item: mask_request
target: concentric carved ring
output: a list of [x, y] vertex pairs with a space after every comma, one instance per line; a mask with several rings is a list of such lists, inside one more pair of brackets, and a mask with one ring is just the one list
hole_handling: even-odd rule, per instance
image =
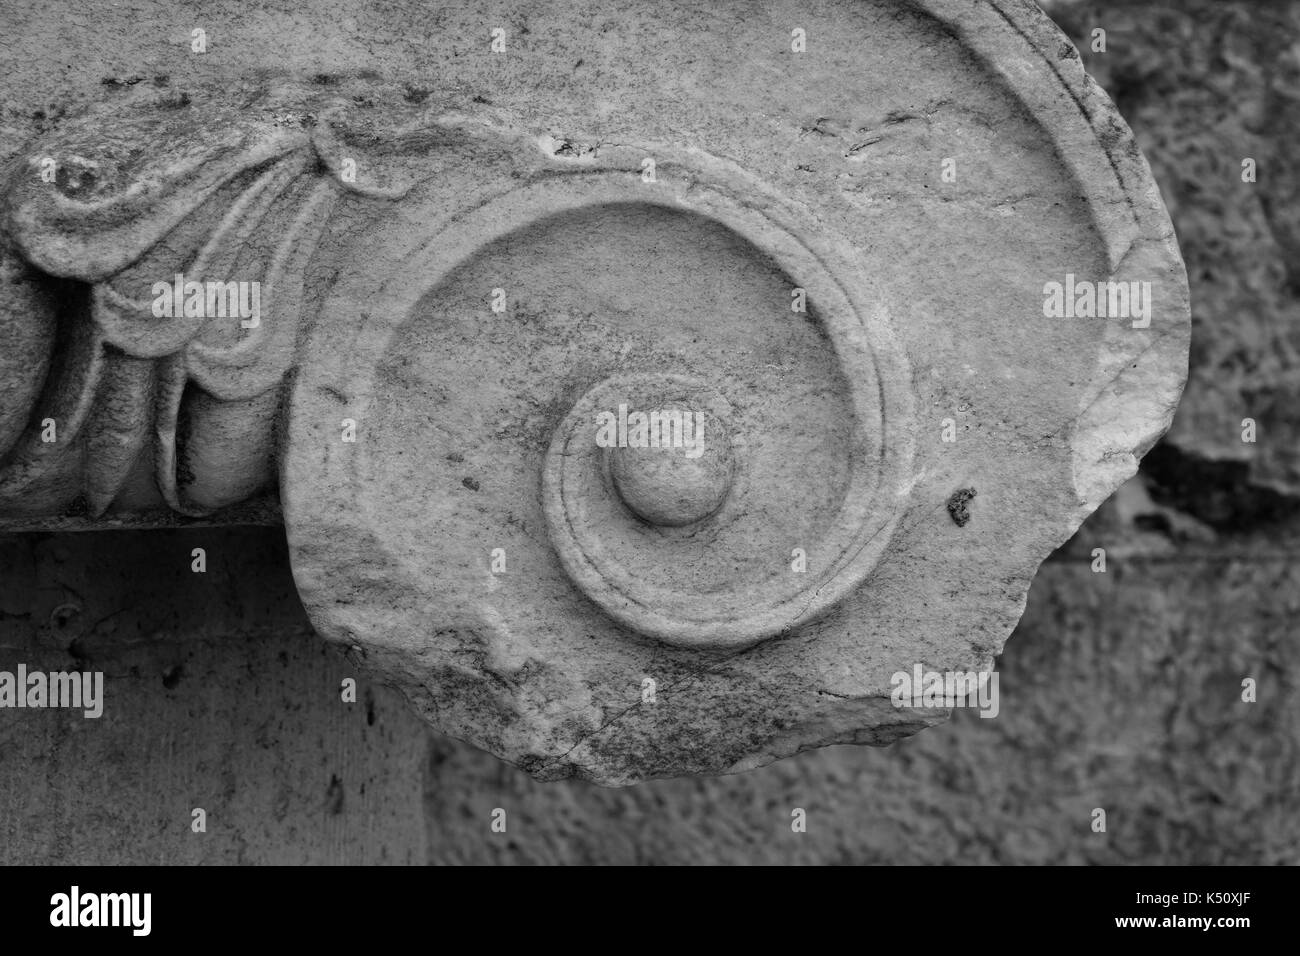
[[[792, 311], [791, 323], [812, 322], [824, 336], [820, 361], [805, 359], [802, 367], [767, 366], [756, 383], [751, 369], [715, 356], [708, 382], [667, 372], [615, 374], [592, 387], [574, 406], [554, 433], [545, 464], [543, 502], [552, 541], [567, 573], [606, 613], [636, 630], [685, 647], [739, 648], [799, 625], [860, 586], [892, 531], [898, 498], [889, 484], [889, 458], [881, 441], [887, 414], [866, 321], [842, 287], [794, 235], [768, 221], [755, 224], [756, 213], [718, 198], [710, 212], [729, 229], [761, 245], [792, 290], [802, 290], [810, 304], [807, 318]], [[816, 397], [817, 417], [800, 415], [809, 395]], [[787, 403], [765, 401], [784, 392]]]
[[[613, 619], [643, 634], [686, 647], [736, 649], [809, 622], [865, 581], [897, 522], [912, 448], [904, 361], [892, 344], [880, 296], [868, 293], [849, 249], [840, 250], [820, 223], [727, 165], [697, 153], [684, 160], [660, 156], [657, 184], [648, 187], [635, 169], [577, 171], [533, 180], [443, 223], [423, 240], [385, 251], [393, 276], [366, 298], [367, 332], [352, 349], [343, 388], [351, 416], [374, 424], [352, 468], [363, 514], [417, 581], [451, 573], [421, 558], [419, 544], [396, 530], [426, 524], [473, 548], [472, 530], [455, 531], [459, 474], [478, 490], [477, 506], [490, 508], [499, 481], [517, 482], [531, 469], [555, 556], [574, 585]], [[604, 231], [634, 250], [662, 248], [693, 291], [680, 297], [622, 282], [603, 315], [589, 312], [608, 293], [568, 248]], [[598, 441], [597, 417], [603, 410], [614, 423], [614, 437], [641, 413], [661, 425], [689, 412], [688, 443], [702, 429], [701, 450]], [[425, 470], [413, 476], [393, 451], [431, 422], [445, 421], [428, 439], [442, 445]], [[508, 295], [538, 297], [519, 314], [468, 316], [464, 309], [498, 282]], [[579, 361], [591, 370], [583, 394], [564, 400], [566, 386], [532, 357], [549, 349], [560, 366]], [[480, 395], [436, 386], [479, 362], [492, 363], [495, 376]], [[559, 230], [525, 263], [509, 252], [540, 230]], [[539, 461], [530, 451], [540, 424], [548, 447]], [[563, 401], [549, 424], [530, 408]], [[490, 490], [468, 473], [486, 468], [499, 479]], [[544, 296], [536, 290], [560, 273], [572, 278]], [[408, 414], [433, 393], [439, 398], [426, 417]], [[522, 484], [499, 500], [506, 509], [528, 492]], [[709, 315], [700, 314], [698, 299], [717, 295]], [[518, 440], [484, 443], [490, 435], [519, 435]], [[568, 257], [550, 266], [536, 259], [552, 254]], [[373, 459], [369, 448], [391, 449]]]

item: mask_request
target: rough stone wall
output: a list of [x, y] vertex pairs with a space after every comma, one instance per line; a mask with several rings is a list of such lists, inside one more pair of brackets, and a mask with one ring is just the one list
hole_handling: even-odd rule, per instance
[[[842, 747], [807, 753], [748, 774], [722, 778], [669, 780], [613, 791], [571, 781], [545, 784], [457, 741], [428, 734], [393, 692], [360, 680], [356, 705], [339, 702], [340, 682], [356, 670], [312, 635], [293, 591], [278, 528], [10, 536], [0, 547], [0, 572], [7, 583], [0, 608], [0, 665], [104, 668], [113, 678], [106, 714], [95, 723], [60, 711], [26, 712], [0, 725], [0, 857], [5, 863], [466, 862], [703, 862], [1294, 863], [1300, 860], [1298, 650], [1290, 629], [1300, 601], [1300, 572], [1266, 533], [1166, 552], [1164, 532], [1135, 530], [1116, 503], [1041, 571], [1022, 624], [1000, 661], [1002, 712], [992, 721], [958, 709], [951, 722], [884, 749]], [[196, 545], [209, 551], [207, 575], [190, 574], [185, 558]], [[1104, 541], [1110, 558], [1106, 575], [1091, 573], [1089, 553]], [[1240, 702], [1242, 674], [1258, 679], [1258, 704]], [[208, 811], [208, 833], [189, 831], [193, 807]], [[1107, 834], [1090, 832], [1091, 810], [1107, 808]], [[808, 832], [791, 833], [790, 811], [808, 811]], [[490, 833], [491, 813], [507, 810], [507, 833]]]
[[[423, 862], [422, 783], [429, 742], [424, 727], [392, 693], [359, 682], [356, 704], [341, 704], [340, 684], [354, 670], [313, 635], [294, 590], [280, 528], [224, 528], [203, 530], [8, 536], [0, 548], [0, 668], [103, 670], [106, 702], [98, 720], [67, 710], [7, 710], [0, 724], [0, 861], [7, 863], [260, 863]], [[189, 555], [196, 546], [207, 550], [207, 572], [191, 573]], [[191, 832], [193, 809], [206, 811], [207, 833]]]
[[[1052, 9], [1135, 130], [1169, 204], [1191, 279], [1195, 325], [1191, 381], [1173, 431], [1129, 484], [1037, 576], [1024, 619], [999, 662], [1003, 709], [995, 721], [958, 709], [951, 722], [884, 749], [830, 748], [736, 777], [662, 781], [617, 791], [571, 782], [543, 784], [467, 746], [427, 734], [393, 693], [361, 682], [356, 705], [339, 703], [338, 682], [356, 672], [311, 635], [292, 587], [279, 528], [7, 537], [0, 545], [0, 665], [100, 668], [118, 676], [100, 725], [53, 711], [0, 722], [0, 862], [701, 862], [1300, 863], [1300, 651], [1292, 625], [1300, 599], [1297, 428], [1296, 178], [1287, 166], [1300, 138], [1295, 102], [1300, 4], [1200, 0], [1172, 5], [1151, 2], [1065, 3]], [[5, 104], [6, 145], [33, 130], [32, 108]], [[208, 549], [208, 573], [191, 575], [186, 556], [197, 545]], [[1087, 50], [1091, 27], [1108, 29], [1108, 53]], [[190, 809], [208, 809], [208, 833], [190, 833]], [[1258, 159], [1259, 183], [1241, 183], [1240, 160]], [[1240, 420], [1258, 420], [1259, 442], [1242, 444]], [[808, 833], [791, 833], [790, 810], [807, 809]], [[1107, 574], [1091, 572], [1092, 548], [1107, 548]], [[1241, 678], [1257, 680], [1258, 703], [1241, 702]], [[490, 833], [491, 811], [507, 810], [507, 833]], [[1090, 831], [1094, 807], [1107, 809], [1107, 833]]]

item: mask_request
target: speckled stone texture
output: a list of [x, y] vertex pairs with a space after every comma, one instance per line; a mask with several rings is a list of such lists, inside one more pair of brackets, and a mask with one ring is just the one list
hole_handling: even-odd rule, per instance
[[[129, 39], [148, 72], [100, 81], [92, 110], [58, 119], [7, 163], [3, 221], [7, 250], [66, 288], [53, 336], [9, 315], [19, 353], [51, 362], [43, 387], [22, 379], [11, 415], [29, 422], [0, 462], [0, 518], [116, 520], [156, 487], [155, 511], [207, 517], [278, 487], [295, 581], [313, 626], [402, 693], [430, 724], [548, 779], [576, 775], [607, 784], [750, 769], [815, 746], [888, 743], [946, 718], [945, 707], [898, 707], [889, 693], [899, 672], [986, 672], [1016, 622], [1037, 565], [1127, 478], [1168, 425], [1184, 382], [1189, 328], [1185, 274], [1160, 196], [1122, 118], [1081, 69], [1076, 48], [1027, 0], [799, 4], [633, 5], [412, 4], [375, 14], [371, 24], [319, 15], [346, 47], [358, 32], [419, 17], [438, 81], [419, 84], [394, 47], [363, 59], [355, 45], [327, 74], [314, 71], [312, 42], [299, 35], [265, 71], [249, 23], [205, 22], [178, 75], [153, 63], [174, 41], [146, 30]], [[595, 424], [605, 414], [656, 419], [671, 407], [708, 432], [706, 456], [602, 446]], [[157, 282], [192, 279], [262, 286], [267, 315], [158, 315]], [[23, 275], [10, 311], [37, 307]]]
[[[466, 92], [430, 94], [462, 112], [469, 89], [491, 89], [481, 118], [455, 119], [443, 173], [414, 187], [392, 211], [358, 211], [346, 238], [371, 253], [360, 260], [338, 251], [290, 395], [281, 494], [296, 583], [318, 631], [355, 651], [434, 725], [548, 779], [577, 775], [605, 784], [750, 769], [814, 746], [890, 742], [944, 716], [934, 709], [893, 707], [888, 688], [899, 671], [986, 671], [1014, 624], [1036, 566], [1124, 479], [1168, 424], [1184, 380], [1188, 325], [1184, 272], [1156, 190], [1117, 113], [1081, 72], [1073, 49], [1031, 5], [982, 6], [860, 4], [810, 13], [772, 3], [758, 19], [736, 15], [725, 49], [711, 40], [726, 7], [662, 18], [624, 7], [603, 31], [649, 55], [668, 30], [677, 40], [653, 60], [655, 89], [676, 99], [673, 110], [644, 95], [645, 77], [555, 10], [533, 16], [521, 55], [538, 74], [488, 73], [491, 53], [465, 64]], [[707, 410], [736, 467], [694, 522], [638, 513], [594, 438], [594, 419], [611, 408], [656, 409], [676, 400]], [[1146, 285], [1155, 313], [1075, 321], [1044, 316], [1044, 286], [1085, 276]], [[601, 93], [553, 70], [560, 61], [595, 65]], [[785, 23], [824, 38], [815, 56], [790, 52]], [[468, 25], [459, 11], [437, 42], [452, 51]], [[806, 287], [812, 308], [792, 316], [791, 291]], [[339, 442], [340, 417], [357, 421], [357, 442]], [[488, 311], [491, 289], [509, 298], [504, 312]], [[948, 151], [959, 169], [952, 184], [941, 176]], [[643, 176], [645, 156], [657, 161], [653, 184]]]
[[[1254, 132], [1233, 125], [1256, 110], [1284, 74], [1296, 5], [1213, 2], [1169, 8], [1139, 3], [1062, 5], [1061, 16], [1087, 63], [1128, 115], [1169, 201], [1188, 262], [1205, 257], [1191, 272], [1198, 341], [1222, 341], [1243, 392], [1227, 389], [1215, 351], [1193, 349], [1192, 381], [1184, 405], [1211, 412], [1155, 450], [1143, 472], [1038, 574], [1024, 618], [999, 662], [1008, 704], [995, 722], [959, 710], [951, 722], [882, 751], [842, 747], [798, 756], [750, 774], [713, 780], [663, 781], [611, 792], [572, 782], [543, 785], [460, 743], [432, 737], [424, 814], [402, 799], [405, 834], [427, 825], [430, 861], [561, 861], [1128, 862], [1300, 862], [1295, 643], [1289, 639], [1298, 512], [1294, 499], [1255, 483], [1262, 470], [1240, 467], [1239, 420], [1256, 409], [1251, 398], [1285, 385], [1286, 342], [1245, 332], [1266, 312], [1283, 331], [1297, 301], [1284, 287], [1288, 259], [1264, 209], [1286, 208], [1277, 175], [1236, 197], [1239, 153], [1295, 153], [1295, 128], [1261, 124]], [[140, 815], [106, 783], [133, 777], [142, 758], [124, 748], [106, 753], [69, 728], [35, 730], [50, 739], [25, 743], [24, 755], [49, 761], [59, 740], [71, 756], [40, 803], [5, 794], [5, 833], [34, 835], [5, 843], [9, 859], [38, 860], [73, 845], [85, 863], [161, 858], [189, 844], [159, 845], [155, 809]], [[312, 745], [314, 716], [282, 757], [299, 763], [304, 824], [294, 833], [270, 827], [250, 848], [250, 859], [346, 858], [325, 807], [340, 807], [342, 831], [364, 832], [353, 795], [391, 776], [339, 772], [344, 763]], [[138, 694], [156, 682], [157, 720], [193, 742], [204, 738], [186, 697], [162, 687], [179, 656], [157, 637], [182, 631], [150, 622], [129, 641], [148, 639]], [[224, 756], [203, 766], [253, 798], [242, 827], [261, 833], [266, 780], [242, 773], [242, 760], [269, 741], [238, 739], [213, 723]], [[28, 87], [5, 114], [6, 134], [23, 139], [35, 129], [32, 113], [62, 111], [68, 95], [92, 98], [93, 75], [52, 95]], [[308, 673], [313, 652], [296, 611], [281, 611], [281, 634], [258, 636]], [[50, 631], [35, 611], [6, 599], [6, 641], [22, 645]], [[286, 698], [334, 704], [336, 680], [352, 671], [337, 661], [326, 680], [287, 690]], [[91, 42], [72, 31], [40, 55], [85, 60]], [[254, 697], [282, 710], [272, 667], [240, 674], [261, 689]], [[237, 826], [194, 851], [214, 860], [238, 857]], [[1260, 461], [1294, 454], [1295, 443], [1282, 436], [1244, 449]], [[211, 672], [227, 676], [243, 666], [224, 651], [225, 637], [206, 648]], [[283, 556], [266, 566], [244, 561], [241, 591], [264, 586]], [[498, 805], [519, 811], [507, 836], [488, 833], [488, 815]], [[1110, 54], [1087, 51], [1087, 32], [1097, 22], [1113, 27]], [[95, 809], [136, 840], [119, 840], [82, 821]], [[1240, 677], [1261, 674], [1260, 704], [1240, 704]], [[1089, 552], [1098, 545], [1111, 549], [1111, 576], [1091, 574]], [[1111, 834], [1088, 833], [1088, 810], [1110, 808]], [[809, 833], [789, 833], [792, 806], [810, 808]], [[405, 711], [379, 706], [375, 726], [404, 725]], [[1267, 435], [1294, 425], [1294, 415], [1280, 402]], [[156, 604], [171, 621], [189, 620], [190, 607]], [[106, 632], [91, 661], [117, 655]], [[95, 606], [105, 615], [119, 608], [114, 591]], [[129, 79], [137, 61], [127, 57], [117, 75]], [[1058, 686], [1085, 687], [1063, 702]], [[1222, 174], [1232, 188], [1206, 188]], [[1189, 456], [1194, 441], [1213, 449]], [[77, 565], [84, 556], [46, 562]], [[160, 766], [178, 750], [154, 755]]]

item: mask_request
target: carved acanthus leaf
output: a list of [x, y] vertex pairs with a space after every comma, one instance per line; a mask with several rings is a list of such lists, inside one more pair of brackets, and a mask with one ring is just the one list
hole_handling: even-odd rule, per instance
[[[0, 464], [0, 508], [26, 498], [79, 493], [89, 514], [108, 510], [151, 443], [157, 492], [172, 509], [200, 514], [243, 498], [257, 482], [246, 475], [223, 490], [219, 479], [197, 497], [186, 493], [194, 472], [185, 463], [187, 445], [212, 457], [215, 445], [234, 438], [229, 419], [202, 402], [190, 410], [187, 395], [200, 393], [225, 403], [244, 403], [260, 417], [250, 444], [263, 454], [276, 403], [263, 396], [279, 387], [294, 360], [304, 304], [303, 275], [340, 196], [349, 193], [376, 199], [401, 198], [415, 181], [395, 143], [418, 136], [423, 126], [408, 108], [380, 111], [380, 119], [357, 116], [374, 103], [303, 87], [284, 87], [235, 105], [213, 101], [180, 106], [155, 94], [102, 106], [33, 145], [5, 191], [4, 228], [14, 249], [41, 274], [89, 284], [86, 301], [62, 302], [57, 361], [33, 407], [7, 410], [30, 421]], [[256, 318], [159, 307], [161, 285], [179, 282], [255, 284], [259, 305]], [[50, 418], [56, 422], [56, 440], [40, 425]], [[237, 459], [250, 443], [243, 434], [244, 447], [227, 449]], [[52, 159], [55, 176], [40, 175]], [[174, 304], [187, 301], [182, 288]]]

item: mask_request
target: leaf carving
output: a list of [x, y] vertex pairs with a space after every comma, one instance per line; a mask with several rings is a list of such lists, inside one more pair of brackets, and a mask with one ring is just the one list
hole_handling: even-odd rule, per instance
[[[389, 143], [422, 126], [398, 109], [392, 120], [352, 122], [347, 103], [293, 87], [266, 93], [258, 103], [177, 108], [149, 99], [104, 107], [66, 125], [30, 150], [31, 164], [12, 175], [5, 193], [4, 227], [15, 250], [40, 272], [89, 284], [87, 306], [59, 323], [59, 354], [27, 427], [0, 462], [0, 507], [17, 505], [25, 495], [74, 486], [92, 517], [103, 514], [117, 497], [147, 445], [152, 445], [155, 478], [161, 498], [178, 513], [203, 514], [249, 494], [247, 474], [225, 492], [210, 486], [198, 501], [188, 497], [185, 442], [177, 442], [177, 422], [190, 421], [199, 429], [214, 415], [212, 402], [198, 402], [191, 417], [181, 409], [187, 395], [201, 394], [219, 402], [244, 403], [269, 424], [274, 403], [263, 396], [279, 387], [294, 360], [304, 305], [304, 273], [340, 196], [350, 192], [373, 199], [401, 199], [416, 181], [412, 171], [381, 160]], [[155, 314], [162, 283], [175, 284], [179, 276], [184, 282], [257, 284], [260, 306], [257, 320], [241, 323], [240, 315]], [[34, 171], [42, 156], [56, 160], [55, 182], [46, 182]], [[56, 418], [58, 441], [43, 442], [40, 421]], [[358, 184], [343, 164], [346, 158], [370, 171]], [[191, 441], [225, 441], [228, 423]]]

